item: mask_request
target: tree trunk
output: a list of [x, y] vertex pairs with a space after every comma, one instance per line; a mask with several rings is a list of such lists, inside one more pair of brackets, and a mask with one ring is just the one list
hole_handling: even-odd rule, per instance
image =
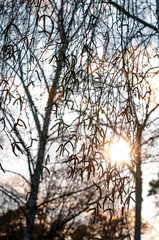
[[24, 237], [24, 240], [32, 240], [33, 238], [33, 234], [36, 210], [36, 203], [39, 190], [39, 185], [42, 172], [43, 163], [45, 158], [45, 154], [47, 142], [49, 123], [50, 125], [50, 119], [52, 111], [53, 104], [54, 102], [54, 98], [56, 94], [56, 87], [58, 83], [63, 65], [63, 54], [61, 51], [59, 54], [59, 60], [57, 65], [57, 69], [53, 83], [53, 84], [50, 90], [44, 119], [43, 128], [39, 137], [39, 147], [37, 157], [36, 168], [35, 168], [33, 176], [31, 178], [31, 190], [29, 200], [27, 205], [28, 209], [28, 211], [26, 223], [26, 229]]
[[52, 85], [50, 88], [45, 114], [42, 131], [39, 137], [39, 146], [36, 165], [33, 176], [31, 178], [31, 184], [32, 184], [31, 188], [30, 197], [28, 203], [28, 211], [27, 218], [26, 229], [24, 237], [24, 240], [32, 240], [33, 238], [33, 232], [35, 223], [36, 206], [37, 208], [36, 204], [39, 188], [40, 179], [42, 172], [43, 163], [45, 158], [45, 154], [47, 142], [48, 134], [48, 130], [50, 122], [51, 115], [54, 101], [55, 101], [56, 92], [56, 88], [59, 82], [60, 77], [62, 70], [65, 65], [65, 54], [67, 50], [68, 46], [68, 42], [65, 31], [63, 23], [64, 19], [63, 18], [63, 0], [61, 0], [61, 8], [59, 12], [58, 19], [59, 17], [59, 23], [58, 21], [59, 26], [61, 42], [61, 47], [58, 52], [57, 65], [55, 76], [53, 80]]
[[48, 129], [50, 121], [51, 114], [52, 108], [51, 102], [53, 102], [53, 95], [51, 100], [51, 94], [49, 94], [49, 98], [47, 106], [49, 106], [46, 111], [45, 116], [44, 123], [39, 142], [39, 147], [37, 159], [36, 167], [34, 171], [34, 175], [31, 178], [31, 190], [29, 199], [27, 207], [28, 207], [28, 211], [26, 223], [26, 229], [25, 233], [24, 240], [32, 240], [33, 238], [34, 223], [35, 219], [36, 209], [36, 204], [39, 188], [39, 184], [42, 171], [43, 162], [44, 162], [46, 146], [47, 142]]
[[159, 0], [156, 0], [156, 9], [157, 19], [158, 29], [158, 33], [159, 31]]
[[136, 160], [136, 167], [135, 184], [135, 197], [136, 201], [135, 210], [135, 240], [140, 240], [141, 238], [141, 220], [142, 202], [142, 178], [141, 161], [141, 146], [139, 142]]

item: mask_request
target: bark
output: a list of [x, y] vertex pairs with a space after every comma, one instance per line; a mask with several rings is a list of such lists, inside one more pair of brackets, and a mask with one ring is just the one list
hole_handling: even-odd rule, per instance
[[158, 34], [159, 32], [159, 0], [156, 0], [156, 10], [157, 18], [158, 30]]
[[63, 58], [64, 54], [60, 49], [59, 56], [59, 60], [57, 65], [57, 69], [51, 90], [50, 89], [47, 105], [45, 115], [43, 127], [43, 129], [41, 132], [39, 144], [39, 148], [38, 153], [36, 167], [33, 175], [31, 181], [32, 184], [31, 189], [30, 196], [27, 207], [28, 207], [28, 211], [26, 225], [26, 229], [25, 233], [24, 240], [32, 240], [33, 238], [33, 234], [34, 226], [36, 211], [36, 204], [39, 188], [40, 179], [42, 171], [42, 168], [45, 156], [46, 146], [47, 144], [48, 130], [50, 122], [51, 114], [54, 101], [54, 99], [56, 92], [56, 86], [57, 86], [63, 65]]
[[141, 161], [141, 145], [139, 142], [138, 147], [136, 161], [136, 167], [135, 184], [135, 197], [136, 201], [135, 210], [135, 235], [134, 239], [136, 240], [140, 240], [141, 238], [141, 220], [142, 202], [142, 178]]
[[53, 103], [53, 95], [51, 100], [50, 95], [51, 95], [50, 93], [48, 103], [47, 105], [49, 106], [46, 111], [45, 116], [44, 122], [43, 129], [41, 133], [39, 145], [39, 149], [38, 154], [36, 168], [34, 174], [32, 177], [32, 183], [29, 201], [28, 202], [28, 212], [27, 217], [26, 230], [24, 238], [24, 240], [32, 240], [33, 238], [34, 223], [36, 211], [36, 202], [38, 194], [40, 178], [41, 176], [42, 167], [44, 160], [47, 141], [48, 129], [51, 115], [52, 107], [51, 103]]

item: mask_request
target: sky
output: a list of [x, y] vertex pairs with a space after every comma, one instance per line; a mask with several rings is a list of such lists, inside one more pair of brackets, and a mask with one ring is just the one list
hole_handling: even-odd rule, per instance
[[[157, 173], [159, 172], [159, 168], [157, 163], [153, 162], [146, 162], [148, 163], [143, 163], [142, 167], [143, 171], [143, 207], [142, 205], [143, 212], [142, 212], [144, 220], [149, 222], [154, 228], [151, 232], [150, 234], [146, 233], [142, 236], [143, 240], [153, 239], [154, 240], [159, 240], [159, 234], [157, 231], [157, 224], [159, 223], [159, 219], [154, 217], [158, 212], [159, 209], [155, 206], [154, 196], [150, 197], [147, 196], [149, 187], [149, 181], [153, 178], [157, 178]], [[18, 155], [17, 159], [14, 155], [11, 160], [10, 158], [8, 143], [6, 141], [5, 145], [7, 151], [7, 155], [6, 157], [6, 153], [2, 151], [2, 164], [5, 169], [8, 169], [20, 172], [26, 171], [26, 167], [27, 163], [24, 156], [18, 154]], [[153, 81], [149, 84], [153, 85], [154, 95], [153, 95], [158, 103], [159, 99], [159, 80], [158, 76], [154, 75], [156, 76], [150, 79]], [[39, 85], [36, 90], [37, 93], [41, 93], [41, 97], [40, 101], [37, 101], [44, 111], [47, 95], [47, 93], [43, 92]], [[152, 58], [151, 63], [154, 66], [158, 67], [159, 64], [157, 58]], [[48, 77], [50, 76], [52, 71], [52, 67], [50, 68], [49, 66], [46, 76]], [[145, 61], [145, 67], [144, 71], [149, 68], [149, 64]], [[114, 149], [113, 149], [111, 154], [113, 159], [114, 150], [115, 151], [120, 151], [120, 146], [118, 150]], [[5, 174], [3, 173], [1, 174], [7, 178], [6, 176], [11, 176], [9, 175], [11, 174], [7, 173]], [[31, 86], [29, 87], [30, 91], [34, 91], [34, 88]], [[117, 24], [114, 29], [117, 31], [119, 26]], [[47, 53], [46, 51], [46, 56], [44, 56], [44, 58], [49, 56], [49, 52]], [[36, 74], [32, 75], [32, 73], [30, 79], [36, 75]], [[138, 59], [138, 61], [144, 61], [143, 59]], [[43, 68], [47, 65], [43, 64]], [[25, 122], [25, 116], [23, 116], [24, 120]], [[143, 58], [142, 54], [141, 53], [141, 58]], [[125, 35], [128, 32], [124, 32]], [[85, 58], [83, 58], [83, 61], [85, 61]], [[148, 22], [150, 19], [147, 18]], [[38, 145], [35, 145], [35, 149], [36, 147]], [[152, 19], [153, 19], [154, 22], [154, 16]], [[104, 29], [104, 25], [103, 28], [101, 29]], [[149, 51], [148, 48], [147, 51]], [[45, 98], [45, 103], [44, 101]], [[66, 121], [67, 123], [67, 118]], [[24, 163], [25, 160], [25, 165]]]

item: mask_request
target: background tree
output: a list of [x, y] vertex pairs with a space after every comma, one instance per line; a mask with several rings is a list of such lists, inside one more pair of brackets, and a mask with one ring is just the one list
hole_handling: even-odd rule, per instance
[[[43, 182], [41, 182], [41, 193], [37, 202], [37, 211], [35, 221], [34, 239], [40, 239], [56, 239], [54, 238], [62, 239], [67, 236], [70, 230], [75, 226], [77, 221], [79, 221], [79, 216], [84, 214], [83, 213], [89, 208], [89, 204], [97, 198], [96, 193], [96, 188], [94, 184], [89, 186], [87, 182], [83, 182], [81, 187], [80, 181], [81, 182], [80, 178], [76, 176], [72, 179], [68, 178], [67, 169], [62, 168], [58, 168], [54, 166], [54, 168], [51, 168], [50, 176], [44, 174]], [[21, 239], [24, 237], [25, 223], [25, 219], [27, 214], [26, 199], [25, 201], [26, 195], [21, 193], [21, 186], [16, 190], [11, 186], [5, 186], [8, 184], [7, 181], [0, 188], [2, 193], [1, 198], [1, 212], [0, 221], [1, 225], [0, 230], [1, 234], [0, 237], [6, 239]], [[22, 182], [26, 183], [21, 178], [14, 174], [11, 178], [12, 182], [17, 183], [16, 189], [19, 181], [22, 184]]]

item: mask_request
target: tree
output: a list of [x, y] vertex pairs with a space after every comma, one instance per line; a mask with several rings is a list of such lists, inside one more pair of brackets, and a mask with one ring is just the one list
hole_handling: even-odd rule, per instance
[[[107, 240], [116, 239], [120, 239], [125, 238], [131, 239], [132, 234], [132, 230], [134, 227], [135, 221], [133, 212], [130, 210], [123, 212], [125, 213], [118, 212], [118, 214], [115, 214], [111, 220], [108, 214], [100, 212], [95, 221], [93, 223], [91, 215], [87, 213], [83, 218], [75, 218], [73, 221], [67, 222], [67, 216], [65, 215], [62, 216], [62, 211], [59, 216], [56, 213], [56, 220], [53, 222], [46, 222], [46, 218], [42, 213], [46, 210], [42, 210], [38, 211], [34, 237], [39, 240], [48, 239], [70, 239], [74, 240], [91, 239], [109, 239]], [[24, 216], [19, 208], [13, 211], [8, 211], [7, 213], [0, 217], [1, 227], [0, 225], [1, 233], [1, 239], [5, 239], [10, 240], [14, 238], [17, 239], [21, 239], [24, 234]], [[143, 230], [146, 231], [148, 227], [144, 222], [144, 226]], [[9, 230], [7, 224], [9, 220]], [[61, 219], [66, 221], [62, 223]], [[42, 223], [43, 217], [45, 221]], [[56, 207], [59, 208], [60, 206]]]
[[92, 240], [99, 239], [109, 239], [107, 240], [116, 239], [121, 239], [125, 237], [126, 238], [131, 239], [129, 232], [130, 232], [129, 229], [131, 229], [133, 225], [133, 217], [131, 216], [131, 212], [127, 212], [126, 216], [121, 216], [121, 214], [115, 215], [111, 221], [108, 215], [100, 213], [99, 214], [94, 224], [90, 221], [88, 225], [81, 224], [77, 225], [77, 227], [73, 233], [72, 235], [72, 239], [78, 239], [76, 240], [85, 239], [94, 239]]
[[[158, 118], [155, 113], [158, 109], [158, 103], [156, 86], [153, 85], [155, 80], [151, 79], [156, 70], [158, 64], [156, 65], [151, 65], [152, 58], [154, 58], [155, 54], [156, 53], [148, 52], [147, 48], [142, 49], [143, 53], [139, 52], [142, 50], [137, 50], [133, 54], [129, 48], [131, 58], [134, 59], [132, 63], [129, 57], [129, 52], [124, 53], [129, 60], [129, 69], [126, 74], [126, 78], [133, 80], [128, 82], [127, 93], [123, 94], [123, 113], [125, 113], [125, 119], [118, 119], [119, 129], [124, 127], [122, 134], [124, 138], [129, 140], [131, 143], [132, 153], [131, 151], [132, 162], [134, 162], [134, 166], [129, 166], [130, 170], [133, 174], [135, 179], [135, 196], [136, 202], [135, 204], [136, 210], [135, 239], [140, 239], [141, 231], [141, 217], [142, 195], [142, 163], [147, 156], [145, 156], [144, 148], [146, 150], [146, 154], [151, 156], [151, 159], [154, 157], [151, 154], [152, 142], [158, 139], [158, 134], [155, 129], [158, 123]], [[150, 63], [145, 66], [149, 70], [144, 70], [144, 66], [142, 66], [142, 63], [136, 65], [136, 61], [138, 62], [142, 55], [143, 54], [143, 65], [146, 61]], [[119, 137], [122, 133], [117, 130], [116, 133]], [[137, 67], [142, 69], [140, 73], [140, 71], [136, 72]], [[114, 128], [112, 120], [110, 120], [113, 129]], [[142, 77], [142, 81], [140, 75], [142, 75], [142, 72], [145, 73]], [[131, 76], [134, 74], [135, 78]], [[158, 60], [156, 58], [156, 63]], [[148, 66], [150, 65], [153, 67]]]
[[[68, 235], [70, 230], [75, 227], [76, 223], [79, 219], [80, 214], [84, 216], [83, 213], [87, 210], [89, 205], [91, 201], [95, 201], [96, 197], [95, 185], [90, 186], [87, 182], [83, 182], [83, 186], [80, 185], [80, 178], [76, 176], [72, 179], [68, 178], [67, 169], [58, 169], [54, 166], [51, 170], [49, 180], [47, 174], [44, 174], [44, 178], [41, 184], [42, 194], [38, 197], [36, 217], [34, 225], [34, 238], [39, 240], [43, 240], [45, 239], [50, 240], [58, 238], [58, 239], [62, 239]], [[21, 239], [24, 237], [25, 227], [25, 219], [27, 212], [27, 208], [25, 202], [25, 195], [20, 192], [22, 191], [16, 191], [12, 187], [9, 191], [9, 187], [7, 188], [6, 184], [2, 187], [1, 185], [0, 189], [3, 194], [1, 197], [2, 203], [1, 201], [0, 228], [0, 238], [5, 239]], [[12, 177], [12, 181], [15, 183], [16, 181], [22, 183], [21, 177], [14, 174]]]
[[[151, 115], [157, 109], [158, 105], [150, 107], [152, 87], [147, 79], [150, 69], [156, 75], [155, 68], [150, 64], [146, 69], [143, 55], [147, 56], [147, 62], [152, 57], [147, 48], [157, 49], [156, 42], [158, 31], [156, 24], [155, 5], [149, 4], [149, 1], [141, 2], [127, 2], [121, 0], [117, 3], [110, 0], [106, 2], [93, 0], [89, 1], [69, 1], [65, 0], [57, 1], [12, 1], [8, 0], [1, 3], [1, 53], [0, 57], [1, 65], [1, 121], [2, 131], [7, 137], [15, 156], [26, 157], [28, 168], [28, 174], [25, 178], [30, 186], [27, 205], [28, 209], [25, 235], [24, 239], [32, 239], [37, 206], [37, 200], [40, 193], [40, 183], [43, 171], [49, 171], [47, 163], [51, 157], [55, 163], [56, 156], [54, 152], [55, 148], [61, 160], [66, 162], [70, 170], [70, 176], [79, 175], [83, 178], [93, 179], [96, 173], [101, 181], [94, 182], [99, 193], [99, 201], [94, 209], [95, 216], [103, 203], [103, 211], [110, 204], [113, 209], [116, 198], [120, 198], [123, 206], [130, 200], [131, 191], [125, 185], [129, 184], [128, 169], [133, 172], [136, 182], [136, 216], [135, 239], [140, 239], [142, 182], [141, 177], [141, 143], [143, 132], [146, 128]], [[113, 166], [109, 158], [105, 159], [103, 151], [105, 145], [109, 145], [115, 135], [130, 139], [133, 147], [132, 162], [127, 169]], [[151, 20], [147, 14], [149, 10], [151, 14]]]
[[[72, 124], [66, 124], [62, 118], [62, 112], [65, 108], [69, 110], [70, 106], [73, 101], [71, 97], [73, 89], [78, 93], [79, 82], [78, 78], [83, 78], [83, 63], [79, 64], [75, 55], [79, 44], [83, 48], [83, 52], [90, 55], [87, 45], [87, 36], [94, 34], [94, 28], [88, 26], [96, 25], [97, 17], [93, 17], [91, 13], [91, 9], [94, 3], [83, 4], [83, 3], [61, 1], [60, 4], [53, 2], [21, 2], [23, 1], [14, 2], [8, 1], [1, 4], [2, 17], [5, 17], [4, 23], [1, 29], [3, 40], [1, 44], [2, 81], [1, 85], [3, 102], [1, 107], [2, 113], [2, 119], [4, 126], [4, 130], [8, 137], [15, 155], [18, 155], [17, 151], [24, 153], [27, 157], [30, 180], [30, 193], [28, 203], [27, 225], [26, 230], [25, 239], [32, 239], [34, 221], [36, 212], [37, 198], [39, 190], [39, 185], [43, 169], [45, 168], [44, 163], [49, 157], [45, 156], [48, 150], [49, 133], [48, 133], [51, 115], [55, 116], [53, 122], [52, 133], [56, 139], [60, 137], [62, 133], [72, 128]], [[39, 95], [40, 88], [48, 95], [45, 109], [39, 109], [38, 106], [40, 100]], [[47, 59], [47, 53], [49, 56], [49, 61], [52, 66], [51, 76], [47, 76], [47, 69], [44, 71], [46, 64], [42, 62]], [[24, 141], [20, 128], [27, 128], [28, 137]], [[30, 147], [34, 144], [37, 149], [36, 160], [34, 160], [33, 151]], [[86, 29], [87, 35], [80, 37], [82, 29]], [[19, 111], [13, 109], [15, 105], [19, 105]], [[77, 56], [81, 56], [82, 48]], [[71, 142], [68, 137], [65, 142]], [[75, 134], [69, 138], [76, 138]], [[43, 51], [41, 54], [41, 45], [42, 44]], [[35, 145], [36, 138], [39, 142]], [[68, 11], [71, 7], [74, 11]], [[6, 18], [6, 10], [9, 18]], [[80, 20], [80, 14], [84, 15]], [[38, 96], [35, 95], [35, 90]], [[8, 131], [11, 133], [9, 136]], [[10, 21], [10, 15], [12, 16]], [[59, 104], [58, 100], [61, 100]]]

